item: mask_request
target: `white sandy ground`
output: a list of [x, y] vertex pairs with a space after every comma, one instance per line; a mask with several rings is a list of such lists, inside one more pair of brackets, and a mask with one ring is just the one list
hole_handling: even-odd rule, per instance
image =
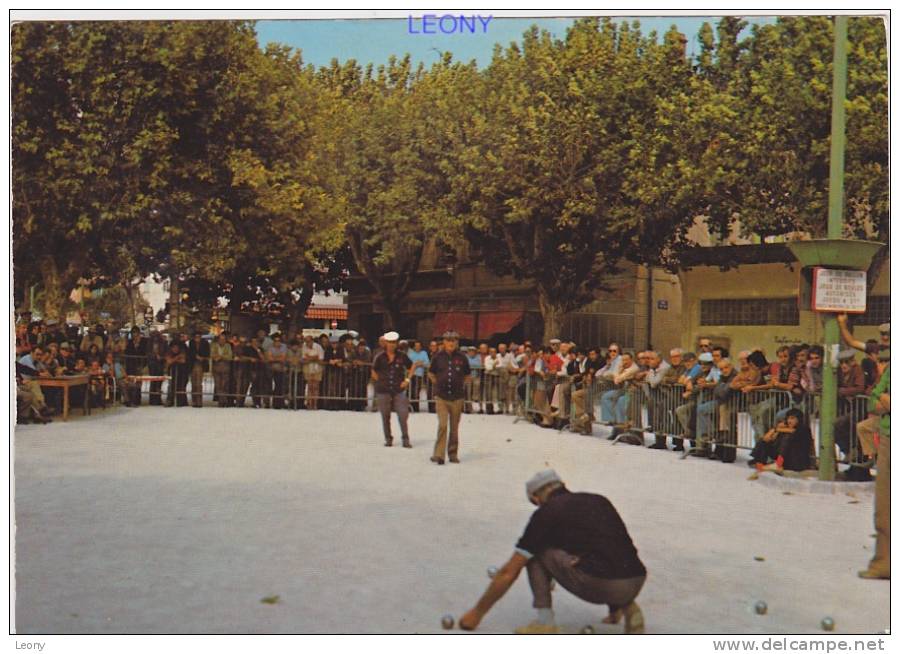
[[[506, 562], [533, 508], [526, 501], [522, 483], [547, 463], [556, 469], [572, 489], [603, 493], [617, 506], [650, 573], [640, 599], [650, 633], [818, 633], [821, 618], [833, 615], [837, 633], [877, 633], [889, 625], [889, 583], [856, 578], [873, 553], [872, 496], [790, 494], [749, 481], [746, 465], [697, 460], [578, 435], [545, 430], [501, 416], [463, 416], [461, 466], [429, 463], [437, 419], [428, 413], [410, 416], [414, 449], [383, 448], [378, 417], [368, 413], [142, 407], [114, 410], [44, 426], [19, 426], [15, 432], [16, 628], [20, 634], [75, 633], [441, 633], [440, 617], [447, 612], [457, 617], [474, 604], [488, 582], [486, 567]], [[479, 633], [508, 633], [534, 616], [525, 572], [480, 626]], [[599, 633], [621, 633], [621, 626], [599, 625], [606, 608], [584, 603], [560, 589], [553, 593], [557, 619], [573, 631], [591, 622]], [[768, 603], [768, 615], [758, 617], [752, 607], [760, 598]], [[280, 603], [263, 604], [261, 598], [276, 595]]]

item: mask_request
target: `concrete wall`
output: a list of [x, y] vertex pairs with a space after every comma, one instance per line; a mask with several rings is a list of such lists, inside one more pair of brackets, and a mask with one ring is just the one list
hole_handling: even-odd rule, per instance
[[[801, 343], [821, 343], [824, 339], [822, 324], [818, 315], [801, 307], [798, 325], [765, 325], [753, 326], [731, 325], [700, 325], [700, 302], [704, 299], [759, 298], [797, 298], [799, 289], [800, 264], [767, 263], [742, 265], [722, 272], [718, 267], [700, 266], [679, 273], [682, 293], [683, 325], [680, 346], [695, 351], [697, 339], [702, 336], [711, 338], [714, 342], [728, 345], [733, 353], [758, 346], [772, 358], [779, 345]], [[888, 260], [883, 267], [870, 295], [882, 296], [890, 294], [890, 264]], [[854, 333], [859, 339], [878, 338], [878, 326], [856, 326]]]

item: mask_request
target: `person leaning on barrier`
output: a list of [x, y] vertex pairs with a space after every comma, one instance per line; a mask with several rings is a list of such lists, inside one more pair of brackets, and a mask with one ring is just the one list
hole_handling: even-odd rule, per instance
[[176, 336], [171, 343], [165, 356], [166, 373], [169, 377], [167, 397], [165, 405], [169, 407], [179, 407], [187, 405], [186, 389], [188, 380], [187, 357], [180, 340]]
[[638, 365], [634, 362], [632, 353], [626, 352], [621, 354], [621, 360], [620, 371], [612, 377], [611, 382], [616, 387], [603, 393], [601, 397], [601, 420], [608, 425], [625, 425], [628, 421], [628, 410], [630, 398], [627, 388], [628, 383], [640, 372]]
[[[866, 344], [855, 338], [848, 328], [848, 315], [845, 313], [836, 314], [836, 318], [842, 338], [847, 345], [862, 352], [866, 352]], [[890, 347], [890, 323], [884, 323], [879, 326], [879, 335], [880, 339], [878, 343], [880, 349], [886, 349]]]
[[876, 543], [874, 555], [867, 568], [858, 573], [859, 577], [867, 579], [890, 579], [890, 399], [890, 349], [884, 349], [879, 354], [879, 362], [883, 367], [881, 377], [870, 395], [867, 407], [870, 413], [880, 416], [877, 462], [874, 520], [876, 531]]
[[582, 352], [575, 350], [576, 360], [569, 363], [568, 370], [571, 386], [571, 398], [574, 409], [572, 427], [575, 431], [588, 436], [592, 434], [592, 416], [589, 410], [590, 388], [594, 371], [589, 365], [589, 359], [583, 356]]
[[392, 410], [396, 412], [401, 430], [403, 448], [411, 448], [408, 427], [409, 401], [407, 391], [413, 371], [413, 365], [408, 356], [398, 350], [399, 333], [393, 331], [384, 334], [385, 350], [377, 355], [372, 364], [370, 375], [375, 384], [376, 405], [381, 415], [385, 447], [391, 447], [393, 443], [390, 418]]
[[[855, 398], [865, 392], [865, 381], [861, 368], [855, 359], [855, 353], [853, 349], [847, 348], [841, 350], [838, 354], [839, 366], [837, 373], [838, 389], [838, 416], [835, 421], [833, 431], [835, 443], [843, 454], [847, 463], [862, 463], [866, 460], [861, 449], [856, 447], [852, 440], [851, 431], [861, 416], [856, 412]], [[851, 466], [847, 479], [853, 481], [870, 481], [871, 477], [868, 469], [855, 466]]]
[[[459, 463], [458, 453], [459, 425], [464, 402], [466, 382], [472, 374], [468, 359], [457, 350], [459, 337], [456, 332], [448, 331], [443, 336], [443, 349], [432, 358], [428, 376], [433, 386], [436, 399], [436, 409], [438, 417], [438, 435], [431, 461], [439, 465], [444, 465], [445, 450], [451, 463]], [[448, 439], [448, 422], [449, 424], [449, 442]]]
[[650, 424], [645, 426], [646, 430], [655, 432], [655, 442], [650, 445], [650, 449], [667, 449], [665, 432], [663, 430], [665, 419], [666, 403], [660, 387], [664, 380], [671, 366], [668, 362], [663, 359], [657, 351], [646, 351], [645, 356], [647, 367], [643, 377], [644, 384], [643, 388], [647, 402], [648, 410], [648, 416]]
[[288, 346], [283, 342], [282, 333], [276, 333], [272, 335], [272, 344], [266, 351], [266, 360], [274, 386], [273, 390], [272, 405], [273, 409], [282, 409], [284, 406], [285, 390], [285, 378]]
[[287, 366], [288, 388], [287, 392], [289, 400], [288, 407], [293, 410], [299, 409], [303, 403], [302, 353], [300, 341], [295, 337], [288, 342], [288, 350], [286, 362]]
[[682, 438], [692, 442], [692, 456], [708, 456], [708, 450], [705, 446], [705, 442], [695, 443], [695, 428], [698, 405], [701, 399], [706, 400], [710, 389], [714, 387], [713, 374], [714, 369], [712, 354], [707, 350], [698, 357], [697, 366], [690, 369], [686, 376], [681, 379], [685, 389], [683, 393], [684, 403], [676, 408], [676, 416], [682, 427]]
[[625, 617], [625, 634], [640, 634], [644, 632], [644, 615], [635, 600], [646, 580], [647, 571], [619, 514], [607, 498], [597, 494], [570, 492], [553, 469], [545, 469], [533, 476], [526, 484], [527, 499], [538, 508], [532, 515], [508, 562], [499, 570], [476, 605], [462, 616], [459, 627], [464, 630], [474, 630], [496, 602], [501, 599], [517, 579], [522, 569], [526, 569], [533, 596], [533, 606], [537, 612], [537, 619], [528, 625], [515, 629], [518, 634], [559, 634], [552, 606], [553, 579], [578, 598], [593, 604], [606, 604], [610, 615], [602, 621], [613, 625]]

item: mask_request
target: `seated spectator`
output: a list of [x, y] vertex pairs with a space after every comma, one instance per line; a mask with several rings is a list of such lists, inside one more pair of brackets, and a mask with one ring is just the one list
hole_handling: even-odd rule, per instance
[[802, 413], [798, 408], [791, 408], [786, 414], [785, 419], [772, 428], [758, 441], [751, 454], [749, 465], [756, 467], [758, 471], [769, 470], [777, 472], [784, 470], [801, 472], [810, 468], [812, 463], [810, 453], [813, 441], [810, 429], [806, 424]]
[[57, 359], [61, 375], [62, 374], [73, 374], [76, 362], [76, 357], [68, 341], [64, 341], [60, 346], [60, 351]]
[[614, 388], [601, 394], [601, 420], [608, 425], [624, 425], [628, 423], [628, 412], [630, 397], [628, 390], [628, 384], [640, 371], [630, 352], [621, 354], [620, 372], [613, 376], [612, 381]]

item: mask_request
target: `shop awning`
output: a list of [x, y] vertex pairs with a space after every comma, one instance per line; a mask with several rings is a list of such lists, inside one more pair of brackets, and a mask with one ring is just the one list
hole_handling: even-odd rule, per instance
[[347, 307], [333, 306], [310, 306], [305, 313], [305, 318], [317, 320], [347, 320], [348, 316], [348, 311]]
[[465, 312], [437, 312], [434, 314], [433, 327], [433, 335], [440, 337], [445, 331], [453, 330], [459, 333], [461, 338], [469, 339], [473, 339], [475, 334], [475, 323], [476, 317], [475, 313]]
[[523, 311], [520, 310], [516, 311], [488, 312], [480, 312], [478, 315], [478, 339], [486, 339], [495, 334], [500, 334], [508, 332], [521, 322], [524, 315]]

